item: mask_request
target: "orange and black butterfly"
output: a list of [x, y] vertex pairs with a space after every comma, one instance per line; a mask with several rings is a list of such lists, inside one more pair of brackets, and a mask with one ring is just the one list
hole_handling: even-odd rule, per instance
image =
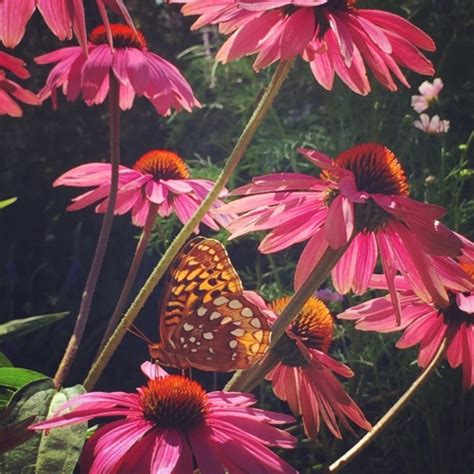
[[172, 263], [164, 289], [160, 314], [160, 343], [148, 345], [151, 357], [161, 364], [182, 369], [191, 367], [211, 371], [229, 371], [248, 368], [260, 360], [265, 354], [270, 342], [270, 329], [265, 315], [260, 308], [245, 296], [241, 281], [231, 263], [225, 248], [217, 240], [198, 237], [186, 244]]

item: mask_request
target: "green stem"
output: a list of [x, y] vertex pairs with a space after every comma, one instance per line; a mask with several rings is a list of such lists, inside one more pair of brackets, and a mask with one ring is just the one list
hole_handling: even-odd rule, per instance
[[361, 453], [388, 425], [401, 411], [425, 383], [443, 358], [446, 350], [446, 338], [440, 346], [435, 356], [430, 363], [401, 397], [385, 414], [361, 440], [342, 456], [329, 466], [328, 472], [333, 473], [337, 472], [345, 466]]
[[156, 218], [158, 205], [151, 203], [149, 209], [144, 227], [141, 235], [128, 273], [120, 295], [101, 342], [96, 358], [98, 356], [115, 329], [121, 317], [126, 304], [128, 300], [139, 269], [152, 231]]
[[328, 247], [317, 264], [301, 287], [294, 295], [273, 325], [270, 349], [262, 363], [255, 366], [245, 372], [238, 371], [227, 385], [225, 390], [232, 391], [251, 391], [263, 380], [265, 376], [278, 362], [272, 349], [285, 332], [287, 328], [295, 318], [306, 302], [322, 284], [338, 261], [347, 249], [352, 239], [340, 248], [336, 250]]
[[54, 378], [55, 387], [61, 387], [67, 376], [78, 351], [85, 329], [90, 312], [92, 301], [110, 236], [113, 220], [118, 188], [120, 157], [120, 118], [119, 95], [119, 86], [115, 77], [111, 73], [109, 96], [109, 118], [111, 177], [111, 181], [108, 204], [104, 216], [95, 252], [88, 275], [74, 329]]
[[92, 367], [84, 382], [85, 389], [89, 390], [94, 386], [128, 329], [135, 319], [154, 289], [181, 248], [213, 204], [232, 175], [260, 125], [270, 109], [274, 100], [277, 95], [293, 64], [293, 60], [279, 63], [275, 73], [270, 83], [235, 146], [215, 184], [194, 215], [183, 228], [171, 244], [139, 293]]

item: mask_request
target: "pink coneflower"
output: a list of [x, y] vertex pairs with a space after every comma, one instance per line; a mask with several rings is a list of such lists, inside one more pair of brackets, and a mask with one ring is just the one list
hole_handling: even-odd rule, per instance
[[[295, 438], [286, 432], [272, 426], [293, 422], [293, 417], [251, 407], [256, 403], [253, 395], [235, 392], [207, 392], [196, 382], [181, 376], [171, 375], [150, 380], [147, 385], [138, 388], [136, 393], [112, 392], [93, 392], [76, 397], [62, 406], [59, 412], [51, 419], [34, 424], [29, 428], [37, 430], [51, 429], [99, 418], [121, 416], [120, 420], [104, 424], [88, 441], [81, 456], [81, 470], [90, 474], [109, 473], [129, 473], [144, 474], [162, 472], [187, 474], [198, 468], [202, 473], [220, 473], [226, 469], [228, 473], [261, 472], [296, 473], [294, 469], [271, 451], [268, 447], [294, 448]], [[66, 409], [73, 409], [68, 413], [61, 415]]]
[[[84, 5], [83, 0], [0, 0], [0, 40], [7, 47], [14, 48], [22, 39], [25, 33], [26, 25], [37, 7], [49, 28], [61, 40], [71, 39], [73, 31], [82, 47], [86, 48], [87, 38]], [[106, 10], [106, 6], [124, 18], [132, 28], [133, 22], [123, 1], [124, 0], [96, 0], [103, 22], [106, 27], [110, 45], [111, 39], [110, 26]]]
[[[159, 216], [166, 217], [174, 212], [181, 222], [185, 224], [195, 212], [214, 184], [211, 180], [191, 179], [188, 168], [183, 160], [176, 153], [165, 150], [152, 150], [140, 157], [132, 167], [120, 166], [118, 194], [114, 214], [121, 215], [131, 211], [133, 224], [143, 227], [152, 205]], [[110, 164], [104, 163], [89, 163], [69, 170], [54, 182], [52, 186], [92, 187], [96, 188], [74, 198], [67, 209], [72, 212], [97, 203], [96, 212], [105, 212], [107, 206], [110, 189]], [[218, 215], [211, 217], [207, 213], [202, 222], [214, 230], [219, 230], [219, 225], [227, 225], [232, 216]], [[217, 200], [213, 207], [222, 206], [222, 202]], [[220, 194], [224, 197], [227, 193], [227, 189]]]
[[442, 120], [438, 115], [434, 115], [431, 119], [427, 114], [420, 114], [420, 119], [413, 122], [413, 125], [424, 132], [430, 134], [438, 134], [447, 133], [451, 123], [447, 120]]
[[6, 53], [0, 51], [0, 115], [8, 115], [14, 117], [20, 117], [24, 114], [16, 100], [31, 105], [39, 105], [41, 102], [37, 95], [30, 91], [25, 89], [15, 82], [6, 77], [6, 70], [12, 73], [22, 79], [30, 78], [30, 74], [25, 67], [25, 63], [20, 59]]
[[443, 89], [444, 85], [440, 78], [436, 78], [432, 83], [425, 81], [419, 86], [419, 91], [421, 95], [413, 95], [411, 99], [411, 105], [415, 111], [419, 113], [423, 112], [428, 109], [432, 102], [436, 101], [440, 92]]
[[104, 102], [109, 90], [110, 73], [114, 75], [119, 84], [120, 108], [124, 110], [131, 108], [136, 95], [146, 97], [161, 115], [170, 115], [171, 109], [191, 111], [193, 107], [201, 106], [194, 96], [191, 87], [176, 67], [159, 56], [147, 50], [147, 43], [142, 34], [125, 25], [114, 24], [110, 25], [115, 46], [113, 50], [107, 45], [107, 32], [104, 26], [96, 27], [90, 35], [89, 56], [86, 56], [80, 47], [63, 48], [36, 58], [36, 62], [40, 64], [59, 63], [51, 70], [44, 87], [40, 92], [42, 99], [52, 96], [53, 106], [57, 106], [56, 89], [61, 88], [68, 101], [76, 100], [81, 93], [87, 105], [99, 104]]
[[252, 183], [235, 190], [230, 194], [247, 196], [222, 207], [221, 212], [241, 214], [228, 227], [233, 238], [249, 232], [272, 229], [258, 247], [264, 253], [277, 252], [299, 242], [309, 240], [298, 261], [295, 278], [295, 288], [299, 288], [328, 248], [337, 249], [353, 238], [347, 250], [332, 271], [333, 285], [339, 293], [353, 292], [360, 294], [365, 292], [379, 256], [398, 315], [397, 293], [393, 284], [397, 270], [406, 277], [415, 292], [426, 301], [434, 301], [443, 306], [449, 304], [449, 296], [441, 283], [432, 260], [433, 256], [459, 256], [463, 245], [460, 238], [438, 221], [445, 213], [444, 208], [415, 201], [408, 197], [408, 183], [404, 172], [396, 156], [385, 146], [377, 144], [361, 144], [344, 151], [334, 160], [319, 152], [308, 149], [299, 149], [305, 157], [323, 170], [319, 178], [293, 173], [283, 173], [254, 178]]
[[[313, 297], [306, 303], [286, 333], [273, 349], [281, 356], [281, 362], [266, 376], [272, 383], [274, 393], [281, 399], [287, 401], [293, 413], [302, 416], [305, 432], [309, 438], [315, 438], [319, 431], [321, 418], [335, 437], [341, 438], [339, 424], [352, 431], [349, 420], [361, 427], [368, 430], [371, 426], [357, 405], [346, 392], [334, 374], [347, 378], [353, 376], [352, 369], [330, 357], [328, 353], [333, 334], [333, 319], [323, 302]], [[280, 314], [291, 298], [287, 297], [274, 301], [270, 307], [276, 314]]]
[[219, 24], [220, 32], [231, 35], [218, 52], [217, 59], [225, 63], [246, 55], [257, 54], [254, 66], [257, 71], [279, 60], [287, 60], [299, 55], [308, 62], [317, 81], [328, 90], [332, 89], [336, 73], [352, 91], [364, 95], [370, 92], [371, 88], [368, 81], [366, 66], [371, 69], [376, 79], [392, 92], [398, 89], [394, 77], [409, 88], [408, 82], [399, 65], [421, 74], [430, 75], [434, 73], [432, 65], [419, 50], [435, 51], [435, 45], [429, 36], [406, 20], [397, 15], [380, 10], [358, 9], [355, 0], [296, 0], [276, 1], [244, 0], [170, 0], [171, 3], [185, 3], [181, 11], [186, 15], [202, 15], [192, 27], [197, 28], [207, 24]]
[[[356, 320], [356, 328], [365, 331], [375, 331], [384, 333], [393, 332], [401, 329], [405, 332], [396, 344], [397, 348], [407, 348], [419, 344], [420, 348], [418, 359], [420, 367], [427, 367], [438, 350], [443, 339], [447, 337], [447, 348], [446, 357], [451, 367], [455, 368], [462, 365], [463, 371], [463, 386], [466, 391], [474, 385], [474, 284], [471, 284], [471, 290], [466, 292], [452, 287], [448, 289], [449, 299], [449, 305], [444, 307], [426, 303], [410, 290], [406, 288], [400, 292], [399, 300], [401, 309], [401, 326], [395, 325], [393, 317], [393, 307], [389, 298], [385, 297], [376, 298], [349, 309], [339, 315], [339, 319]], [[474, 265], [462, 264], [463, 268], [474, 278]]]

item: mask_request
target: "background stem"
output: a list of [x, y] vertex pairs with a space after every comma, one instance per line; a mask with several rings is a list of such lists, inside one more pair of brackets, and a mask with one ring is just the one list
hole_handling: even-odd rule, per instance
[[128, 300], [145, 252], [156, 218], [158, 205], [151, 203], [149, 209], [146, 221], [144, 226], [130, 267], [120, 295], [101, 342], [96, 357], [96, 359], [115, 329], [122, 315], [125, 306]]
[[361, 440], [335, 462], [330, 465], [328, 472], [337, 472], [361, 453], [382, 431], [408, 403], [413, 397], [419, 389], [423, 386], [444, 356], [446, 345], [446, 339], [444, 339], [435, 356], [430, 363], [408, 389], [400, 398], [385, 414]]
[[87, 322], [90, 312], [92, 300], [105, 254], [112, 226], [118, 187], [120, 156], [120, 118], [119, 95], [119, 85], [114, 75], [110, 73], [109, 106], [109, 131], [111, 174], [111, 181], [108, 205], [103, 218], [100, 232], [95, 252], [88, 275], [74, 329], [54, 378], [55, 387], [60, 387], [67, 376], [77, 353]]
[[279, 62], [272, 79], [235, 146], [215, 184], [194, 215], [183, 228], [168, 248], [133, 302], [92, 367], [84, 382], [85, 389], [91, 390], [107, 365], [112, 355], [123, 338], [128, 328], [133, 322], [176, 255], [217, 198], [236, 168], [242, 157], [247, 149], [249, 144], [272, 105], [293, 64], [294, 60]]

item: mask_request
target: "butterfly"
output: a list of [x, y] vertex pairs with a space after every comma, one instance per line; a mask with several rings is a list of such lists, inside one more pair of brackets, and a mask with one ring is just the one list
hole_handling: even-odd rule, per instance
[[191, 367], [209, 371], [229, 371], [248, 368], [263, 358], [269, 346], [271, 333], [266, 316], [259, 307], [245, 296], [241, 281], [233, 266], [223, 245], [216, 240], [198, 237], [187, 243], [172, 263], [165, 283], [160, 312], [160, 343], [149, 344], [149, 351], [152, 358], [163, 365], [184, 369]]

